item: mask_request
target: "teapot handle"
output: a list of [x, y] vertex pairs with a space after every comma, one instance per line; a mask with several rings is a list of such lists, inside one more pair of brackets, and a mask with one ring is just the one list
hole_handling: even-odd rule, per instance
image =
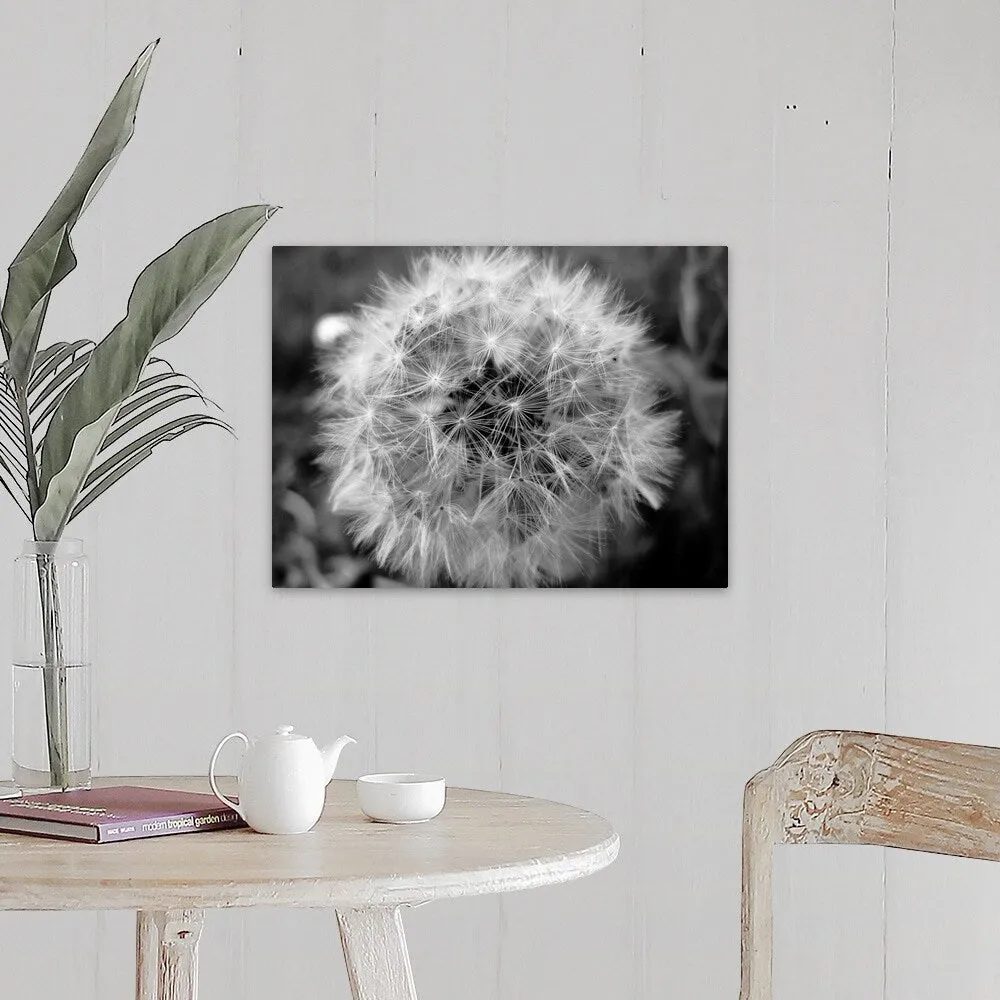
[[215, 766], [221, 750], [230, 739], [239, 738], [244, 742], [245, 747], [249, 747], [249, 738], [241, 732], [233, 732], [228, 735], [219, 743], [214, 752], [210, 763], [209, 776], [212, 791], [219, 800], [228, 807], [233, 809], [246, 823], [247, 819], [244, 810], [238, 802], [223, 795], [218, 788], [215, 777]]

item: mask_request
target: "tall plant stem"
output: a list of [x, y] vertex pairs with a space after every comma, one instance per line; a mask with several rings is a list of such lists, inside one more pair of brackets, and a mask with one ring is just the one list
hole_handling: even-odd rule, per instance
[[[67, 674], [63, 654], [63, 639], [56, 564], [51, 554], [38, 552], [36, 562], [44, 657], [42, 675], [50, 786], [68, 788], [70, 775], [69, 751]], [[22, 430], [27, 466], [28, 496], [32, 519], [41, 502], [36, 459], [26, 392], [17, 385], [16, 395]]]
[[66, 789], [69, 785], [70, 774], [69, 751], [67, 671], [63, 653], [63, 639], [56, 563], [52, 555], [39, 553], [36, 558], [39, 586], [40, 606], [45, 663], [43, 669], [43, 688], [50, 782], [51, 786]]

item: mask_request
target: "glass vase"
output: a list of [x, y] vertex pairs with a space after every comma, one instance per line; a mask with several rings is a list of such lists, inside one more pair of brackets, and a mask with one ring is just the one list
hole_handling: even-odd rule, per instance
[[45, 791], [89, 787], [91, 778], [91, 669], [89, 643], [89, 571], [81, 540], [64, 538], [56, 542], [26, 541], [15, 563], [14, 598], [14, 648], [12, 672], [12, 752], [14, 781], [22, 791]]

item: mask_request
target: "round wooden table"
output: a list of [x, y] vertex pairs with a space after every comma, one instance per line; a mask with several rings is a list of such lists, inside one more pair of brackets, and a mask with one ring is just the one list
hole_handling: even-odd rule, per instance
[[[444, 812], [428, 823], [409, 825], [374, 824], [359, 812], [353, 781], [335, 780], [328, 787], [324, 814], [312, 832], [296, 836], [266, 836], [245, 829], [178, 835], [102, 845], [95, 845], [0, 833], [0, 910], [137, 909], [137, 997], [141, 1000], [194, 1000], [197, 994], [197, 951], [204, 908], [251, 906], [307, 906], [335, 908], [354, 1000], [415, 1000], [415, 993], [399, 908], [451, 897], [504, 892], [566, 881], [591, 874], [610, 864], [618, 853], [618, 836], [604, 818], [567, 805], [503, 793], [449, 787]], [[97, 778], [94, 785], [130, 784], [208, 792], [207, 778], [177, 777]], [[235, 791], [234, 779], [219, 779], [224, 791]]]

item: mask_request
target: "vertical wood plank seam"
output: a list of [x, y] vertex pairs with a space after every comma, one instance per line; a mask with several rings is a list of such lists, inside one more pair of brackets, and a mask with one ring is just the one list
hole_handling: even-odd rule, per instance
[[[890, 0], [889, 93], [889, 109], [886, 192], [886, 246], [883, 369], [883, 566], [883, 609], [882, 619], [883, 641], [883, 728], [889, 728], [889, 642], [888, 621], [889, 609], [890, 479], [889, 475], [890, 455], [889, 437], [890, 429], [890, 357], [892, 237], [892, 160], [895, 126], [896, 84], [895, 76], [896, 36], [896, 0]], [[881, 902], [882, 1000], [887, 1000], [888, 988], [888, 854], [883, 848], [881, 860], [882, 887]]]
[[645, 185], [646, 181], [645, 158], [644, 154], [645, 144], [646, 101], [645, 88], [645, 49], [646, 7], [645, 0], [640, 0], [639, 7], [639, 22], [638, 31], [640, 44], [639, 49], [638, 80], [639, 87], [638, 140], [637, 160], [638, 180], [638, 207], [641, 215], [646, 190]]
[[[497, 787], [499, 791], [504, 791], [504, 745], [503, 741], [504, 729], [504, 699], [503, 695], [504, 633], [502, 617], [495, 636], [496, 691], [497, 704], [496, 709], [497, 724], [496, 731], [497, 775]], [[496, 998], [500, 1000], [503, 996], [503, 979], [505, 956], [504, 948], [507, 926], [507, 916], [504, 897], [500, 896], [497, 901], [497, 929], [495, 963], [496, 975]]]
[[[370, 175], [369, 190], [372, 244], [378, 244], [378, 197], [377, 174], [378, 158], [377, 135], [377, 114], [380, 98], [381, 59], [383, 16], [382, 3], [371, 4], [370, 36], [373, 65], [370, 80], [370, 104], [369, 113], [371, 131], [369, 141]], [[370, 743], [371, 769], [376, 771], [379, 758], [379, 717], [375, 707], [377, 699], [372, 695], [374, 665], [372, 661], [373, 609], [369, 603], [366, 614], [366, 629], [365, 648], [366, 664], [364, 697]]]
[[[93, 727], [91, 742], [92, 760], [92, 773], [98, 776], [101, 772], [101, 743], [99, 735], [102, 731], [100, 708], [101, 700], [101, 671], [96, 671], [91, 668], [92, 723]], [[98, 278], [96, 282], [98, 319], [103, 321], [104, 311], [105, 266], [105, 251], [106, 243], [103, 213], [97, 212], [95, 226], [98, 232], [96, 247]], [[102, 67], [101, 84], [102, 93], [109, 74], [108, 27], [108, 0], [104, 0], [102, 7], [101, 35], [102, 41], [101, 63]], [[93, 615], [91, 623], [91, 643], [100, 655], [100, 615]], [[97, 512], [94, 518], [94, 528], [97, 539], [97, 551], [101, 551], [100, 541], [102, 517]], [[96, 586], [92, 586], [90, 599], [92, 610], [100, 606]]]
[[[244, 0], [237, 0], [236, 34], [235, 43], [237, 47], [235, 148], [234, 179], [235, 192], [240, 195], [245, 168], [244, 143], [245, 120], [244, 115], [244, 77], [249, 61], [245, 51], [246, 33], [246, 6]], [[229, 726], [234, 729], [241, 714], [243, 701], [238, 664], [239, 637], [237, 632], [239, 610], [237, 594], [237, 532], [235, 524], [231, 524], [230, 545], [230, 625]], [[246, 920], [241, 908], [229, 913], [226, 941], [228, 964], [238, 996], [245, 992], [244, 962], [244, 944], [246, 932]], [[238, 511], [240, 465], [235, 441], [230, 451], [232, 458], [230, 477], [231, 511]], [[259, 166], [255, 171], [258, 194], [257, 201], [262, 203]]]
[[382, 4], [376, 4], [374, 59], [371, 112], [370, 157], [371, 161], [371, 178], [370, 187], [372, 243], [378, 245], [379, 218], [378, 193], [378, 111], [381, 94], [381, 65], [382, 31], [384, 20]]
[[[237, 626], [236, 571], [237, 548], [235, 528], [231, 523], [229, 576], [230, 580], [230, 598], [229, 602], [230, 624], [229, 691], [230, 698], [228, 728], [235, 728], [241, 700], [239, 691], [238, 672], [236, 663], [238, 643]], [[235, 129], [234, 188], [239, 193], [243, 147], [243, 52], [245, 29], [245, 12], [243, 0], [237, 0], [236, 34], [237, 60], [235, 107], [236, 120]], [[238, 464], [235, 445], [230, 450], [231, 459], [230, 476], [230, 509], [235, 512], [238, 508]]]
[[505, 9], [504, 71], [503, 91], [501, 153], [500, 200], [501, 237], [503, 242], [509, 241], [508, 214], [508, 145], [511, 72], [510, 47], [510, 0], [506, 0]]
[[[497, 702], [496, 711], [497, 724], [496, 729], [497, 789], [503, 791], [504, 787], [503, 769], [504, 765], [503, 740], [503, 621], [501, 617], [495, 636], [496, 698]], [[497, 929], [495, 963], [496, 975], [496, 996], [498, 1000], [503, 996], [504, 941], [506, 930], [506, 913], [504, 899], [501, 895], [497, 901]]]
[[[641, 891], [639, 876], [642, 863], [638, 850], [634, 850], [631, 857], [628, 881], [629, 891], [626, 914], [629, 921], [630, 978], [628, 995], [643, 1000], [647, 997], [644, 896]], [[638, 805], [638, 755], [640, 748], [638, 729], [639, 713], [638, 709], [641, 680], [638, 652], [638, 594], [633, 588], [630, 593], [632, 634], [631, 667], [632, 681], [629, 711], [631, 782], [628, 814], [631, 834], [635, 845], [639, 845], [640, 818]], [[639, 52], [632, 55], [637, 61], [638, 110], [637, 123], [637, 218], [642, 218], [646, 192], [646, 167], [645, 160], [647, 104], [646, 99], [646, 62], [645, 58], [646, 6], [645, 0], [638, 0], [638, 30]]]
[[[91, 667], [91, 723], [93, 728], [91, 733], [92, 775], [102, 774], [102, 763], [100, 734], [103, 730], [101, 712], [101, 679], [103, 671]], [[97, 213], [95, 221], [97, 232], [96, 249], [98, 276], [96, 283], [97, 307], [99, 320], [103, 319], [105, 292], [105, 258], [106, 239], [102, 213]], [[100, 998], [105, 992], [102, 988], [100, 958], [105, 930], [105, 921], [103, 913], [93, 914], [94, 964], [93, 968], [94, 998]], [[105, 90], [105, 85], [110, 73], [110, 63], [108, 41], [109, 0], [104, 0], [102, 5], [101, 26], [101, 91]], [[91, 623], [91, 642], [99, 654], [100, 626], [98, 614]], [[97, 514], [94, 520], [94, 528], [100, 552], [101, 515]], [[100, 606], [97, 590], [92, 586], [90, 599], [92, 609]]]
[[[630, 911], [631, 915], [632, 986], [631, 995], [641, 999], [647, 997], [648, 976], [647, 963], [645, 896], [641, 891], [639, 875], [642, 860], [636, 852], [632, 866], [630, 882], [632, 895]], [[638, 707], [642, 677], [638, 654], [638, 621], [639, 613], [637, 592], [633, 590], [631, 594], [632, 618], [632, 671], [633, 677], [631, 707], [632, 746], [631, 753], [632, 780], [630, 810], [630, 818], [632, 834], [638, 844], [638, 833], [642, 819], [638, 805], [640, 798], [637, 793], [639, 777], [638, 757], [640, 746], [638, 735]]]

